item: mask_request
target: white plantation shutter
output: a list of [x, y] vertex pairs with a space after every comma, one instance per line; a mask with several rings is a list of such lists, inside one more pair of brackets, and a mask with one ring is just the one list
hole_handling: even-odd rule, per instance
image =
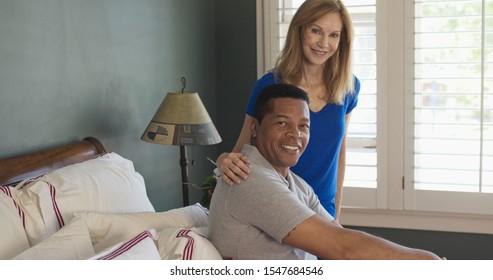
[[353, 50], [354, 57], [353, 65], [355, 74], [360, 80], [361, 84], [361, 88], [359, 96], [358, 105], [351, 115], [350, 124], [348, 129], [347, 146], [347, 155], [346, 174], [344, 186], [348, 187], [377, 188], [377, 151], [376, 147], [377, 127], [377, 71], [376, 32], [376, 0], [348, 0], [344, 2], [351, 16], [355, 31], [354, 49]]
[[463, 1], [433, 1], [415, 0], [414, 5], [414, 87], [413, 112], [407, 116], [414, 119], [413, 141], [413, 170], [407, 169], [406, 178], [410, 188], [407, 208], [438, 211], [492, 214], [491, 195], [493, 191], [493, 1], [475, 0]]
[[492, 172], [493, 122], [493, 4], [490, 0], [490, 11], [483, 11], [483, 1], [460, 1], [434, 2], [422, 1], [415, 1], [415, 141], [415, 167], [414, 184], [416, 189], [461, 191], [468, 192], [493, 192]]

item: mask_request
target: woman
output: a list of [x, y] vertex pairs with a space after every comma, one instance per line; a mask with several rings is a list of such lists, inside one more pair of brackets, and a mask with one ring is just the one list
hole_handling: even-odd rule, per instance
[[360, 84], [358, 79], [353, 75], [351, 67], [351, 56], [353, 37], [353, 28], [349, 14], [342, 2], [337, 0], [307, 0], [299, 7], [290, 24], [284, 48], [281, 53], [273, 70], [267, 73], [255, 83], [249, 101], [242, 130], [232, 153], [222, 153], [216, 163], [223, 179], [230, 185], [247, 179], [249, 160], [239, 152], [244, 144], [248, 143], [250, 138], [249, 128], [253, 118], [255, 103], [260, 91], [267, 85], [280, 82], [292, 84], [306, 91], [310, 99], [311, 134], [308, 146], [296, 165], [291, 170], [304, 179], [312, 186], [326, 210], [335, 217], [339, 217], [342, 197], [342, 186], [344, 179], [346, 151], [346, 133], [351, 111], [356, 107]]

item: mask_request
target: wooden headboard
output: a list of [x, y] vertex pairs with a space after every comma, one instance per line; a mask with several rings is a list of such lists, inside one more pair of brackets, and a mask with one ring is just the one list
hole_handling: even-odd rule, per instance
[[0, 186], [5, 185], [13, 185], [25, 179], [32, 178], [45, 174], [62, 167], [90, 159], [97, 155], [106, 153], [105, 149], [99, 140], [93, 137], [86, 137], [81, 141], [60, 146], [1, 159], [0, 160]]

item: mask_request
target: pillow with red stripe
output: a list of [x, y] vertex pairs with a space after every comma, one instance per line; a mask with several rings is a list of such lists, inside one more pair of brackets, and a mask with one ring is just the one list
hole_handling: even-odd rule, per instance
[[153, 239], [155, 232], [154, 230], [149, 230], [141, 233], [127, 241], [121, 242], [104, 250], [90, 258], [90, 260], [159, 260], [160, 256]]
[[168, 260], [223, 260], [220, 254], [210, 241], [203, 236], [200, 231], [195, 228], [167, 228], [158, 232], [156, 236], [157, 246], [161, 259]]
[[[108, 153], [87, 161], [66, 166], [39, 177], [23, 181], [15, 187], [25, 199], [21, 202], [21, 206], [32, 206], [39, 210], [42, 224], [28, 223], [36, 226], [26, 225], [26, 228], [32, 228], [27, 231], [31, 246], [37, 244], [56, 232], [74, 217], [74, 212], [130, 213], [139, 212], [155, 212], [155, 211], [147, 196], [143, 177], [135, 171], [132, 161], [126, 159], [115, 153]], [[25, 215], [31, 215], [28, 210]]]
[[[44, 218], [43, 213], [44, 209], [50, 208], [52, 213], [55, 205], [50, 194], [49, 186], [44, 182], [32, 182], [27, 180], [14, 187], [1, 186], [1, 193], [8, 197], [8, 200], [21, 221], [30, 246], [34, 246], [58, 230], [61, 227], [51, 224], [50, 220]], [[43, 189], [47, 190], [47, 194], [42, 193], [38, 194], [21, 190], [17, 186], [31, 185], [33, 189]]]
[[0, 234], [0, 259], [10, 259], [25, 250], [29, 249], [29, 244], [26, 233], [24, 228], [25, 222], [24, 212], [13, 198], [11, 192], [12, 188], [1, 186], [0, 189], [0, 223], [1, 227]]
[[95, 253], [87, 226], [84, 219], [80, 218], [75, 218], [58, 231], [41, 242], [18, 255], [13, 259], [18, 260], [84, 260], [94, 255]]
[[10, 188], [11, 192], [12, 198], [17, 204], [23, 214], [24, 224], [26, 233], [31, 246], [35, 246], [56, 232], [65, 225], [65, 221], [62, 216], [56, 198], [56, 188], [48, 183], [43, 181], [33, 180], [27, 180], [20, 183], [14, 188]]

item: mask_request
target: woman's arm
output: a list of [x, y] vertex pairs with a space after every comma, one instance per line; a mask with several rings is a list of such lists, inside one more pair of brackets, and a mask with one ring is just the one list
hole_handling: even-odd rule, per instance
[[250, 171], [249, 167], [246, 165], [250, 162], [247, 157], [241, 154], [241, 150], [244, 144], [250, 143], [250, 129], [253, 118], [246, 114], [244, 121], [240, 134], [234, 147], [232, 153], [222, 153], [217, 159], [216, 163], [222, 177], [227, 184], [231, 186], [236, 183], [237, 184], [246, 179]]
[[341, 211], [342, 201], [343, 189], [343, 185], [345, 177], [346, 161], [346, 145], [347, 131], [349, 124], [350, 118], [350, 114], [347, 114], [345, 120], [345, 131], [342, 143], [340, 148], [338, 164], [337, 185], [337, 191], [335, 199], [335, 204], [336, 208], [335, 210], [336, 218], [339, 222]]

